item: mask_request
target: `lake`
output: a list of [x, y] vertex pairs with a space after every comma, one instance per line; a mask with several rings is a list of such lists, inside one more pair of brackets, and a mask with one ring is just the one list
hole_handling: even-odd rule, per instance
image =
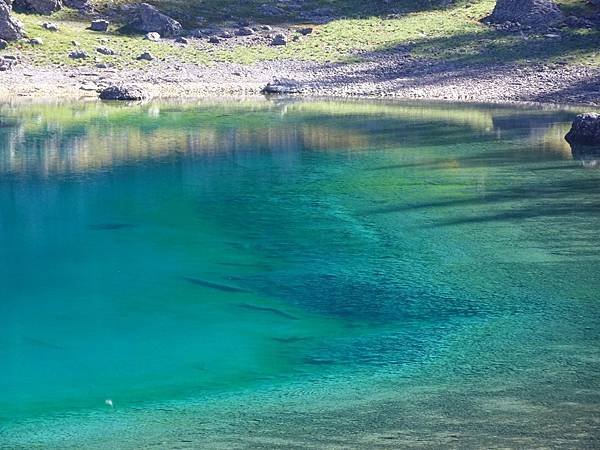
[[600, 438], [600, 173], [598, 160], [573, 155], [564, 138], [576, 110], [438, 103], [343, 101], [241, 100], [227, 102], [119, 104], [90, 102], [45, 104], [0, 104], [0, 448], [156, 448], [325, 447], [399, 448], [412, 446], [469, 447], [594, 447]]

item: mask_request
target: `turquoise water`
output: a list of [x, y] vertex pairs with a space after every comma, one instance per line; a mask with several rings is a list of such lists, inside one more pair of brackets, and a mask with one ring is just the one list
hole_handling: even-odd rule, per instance
[[470, 447], [595, 446], [600, 418], [600, 269], [600, 175], [594, 160], [575, 159], [563, 138], [575, 111], [442, 104], [248, 100], [227, 103], [116, 105], [98, 103], [0, 105], [0, 448], [253, 447], [355, 447], [441, 446]]

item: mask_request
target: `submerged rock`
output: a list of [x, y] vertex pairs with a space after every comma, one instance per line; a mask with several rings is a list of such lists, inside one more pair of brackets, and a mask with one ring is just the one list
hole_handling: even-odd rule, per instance
[[149, 97], [148, 93], [146, 92], [140, 87], [136, 85], [112, 85], [105, 88], [100, 92], [99, 97], [100, 99], [107, 100], [134, 101], [143, 100]]
[[538, 28], [551, 26], [561, 22], [564, 18], [562, 13], [553, 0], [497, 0], [495, 7], [491, 15], [486, 19], [493, 23], [518, 22], [519, 24]]
[[153, 6], [146, 3], [142, 3], [137, 6], [136, 17], [133, 22], [129, 24], [128, 28], [134, 31], [143, 32], [145, 33], [154, 32], [166, 37], [177, 36], [182, 32], [182, 27], [180, 23], [174, 19], [163, 13]]
[[48, 15], [61, 9], [62, 9], [63, 5], [62, 0], [14, 0], [14, 8], [21, 11], [33, 13], [40, 14]]
[[297, 94], [302, 92], [302, 86], [298, 82], [291, 80], [275, 80], [269, 83], [260, 91], [264, 94], [277, 94], [281, 95], [292, 94]]
[[10, 41], [19, 39], [23, 37], [24, 31], [20, 22], [12, 16], [11, 12], [11, 8], [10, 4], [3, 0], [0, 0], [0, 39]]
[[572, 145], [583, 145], [600, 146], [600, 114], [592, 113], [583, 113], [585, 114], [578, 115], [573, 122], [570, 130], [564, 138]]

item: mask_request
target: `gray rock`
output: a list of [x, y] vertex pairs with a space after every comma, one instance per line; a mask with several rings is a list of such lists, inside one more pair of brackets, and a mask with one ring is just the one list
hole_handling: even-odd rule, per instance
[[100, 99], [107, 100], [134, 101], [143, 100], [149, 97], [148, 93], [146, 92], [140, 87], [136, 85], [112, 85], [105, 88], [100, 92], [99, 97]]
[[74, 59], [84, 59], [88, 58], [88, 54], [83, 50], [74, 50], [70, 52], [69, 51], [68, 57]]
[[34, 46], [39, 45], [43, 45], [43, 40], [40, 38], [32, 38], [28, 40], [29, 44]]
[[585, 114], [578, 115], [573, 122], [570, 130], [564, 138], [572, 145], [587, 145], [600, 146], [600, 114], [592, 113], [583, 113]]
[[101, 19], [97, 19], [99, 20], [94, 20], [92, 21], [90, 26], [90, 30], [95, 31], [104, 32], [108, 31], [109, 21]]
[[8, 42], [6, 40], [2, 39], [0, 39], [0, 50], [3, 50], [7, 48], [8, 46]]
[[144, 61], [151, 61], [155, 59], [154, 55], [153, 55], [149, 52], [144, 52], [138, 56], [137, 59], [137, 60]]
[[96, 49], [96, 50], [98, 53], [109, 56], [116, 55], [116, 52], [112, 49], [108, 47], [102, 46], [101, 46]]
[[59, 28], [57, 24], [49, 22], [46, 22], [42, 24], [42, 27], [48, 31], [57, 32], [59, 31]]
[[221, 40], [216, 36], [210, 36], [208, 42], [213, 44], [217, 44], [221, 42]]
[[4, 58], [0, 58], [0, 71], [7, 71], [13, 68], [18, 62], [19, 61], [15, 58], [3, 57]]
[[82, 12], [86, 13], [90, 13], [94, 11], [94, 7], [90, 0], [62, 0], [65, 7], [76, 9]]
[[247, 27], [241, 27], [236, 31], [236, 35], [241, 36], [249, 36], [254, 34], [255, 32], [251, 28]]
[[269, 83], [260, 91], [264, 94], [277, 94], [282, 95], [293, 94], [297, 94], [302, 92], [302, 86], [298, 82], [291, 80], [275, 80]]
[[178, 37], [175, 41], [176, 43], [185, 44], [185, 45], [189, 44], [189, 39], [188, 39], [185, 37]]
[[48, 15], [61, 9], [62, 9], [63, 5], [62, 0], [15, 0], [13, 5], [15, 10], [17, 10], [32, 13]]
[[232, 38], [235, 36], [232, 33], [226, 30], [225, 30], [220, 33], [219, 37], [226, 39]]
[[155, 42], [156, 42], [160, 41], [161, 37], [161, 36], [159, 33], [155, 32], [150, 32], [145, 35], [145, 39], [148, 40]]
[[551, 26], [561, 22], [564, 18], [562, 13], [553, 0], [497, 0], [495, 7], [491, 15], [487, 18], [491, 23], [517, 22], [523, 25], [539, 28]]
[[272, 17], [277, 16], [282, 16], [286, 14], [284, 10], [276, 6], [268, 4], [261, 4], [258, 10], [259, 14], [266, 16]]
[[19, 39], [23, 37], [24, 31], [20, 22], [12, 16], [11, 12], [11, 8], [10, 4], [3, 0], [0, 0], [0, 38], [8, 41], [15, 40]]
[[145, 33], [154, 32], [158, 33], [163, 36], [168, 37], [179, 35], [182, 31], [182, 26], [178, 21], [161, 12], [155, 7], [145, 3], [138, 4], [135, 20], [127, 26], [134, 31], [143, 32]]
[[287, 40], [286, 36], [280, 33], [274, 36], [271, 42], [271, 45], [278, 46], [282, 46], [287, 44]]
[[268, 25], [262, 25], [258, 28], [260, 28], [260, 30], [265, 31], [272, 31], [272, 27]]
[[297, 32], [302, 35], [307, 35], [312, 34], [313, 30], [313, 28], [311, 27], [303, 27], [305, 28], [301, 28], [297, 29]]

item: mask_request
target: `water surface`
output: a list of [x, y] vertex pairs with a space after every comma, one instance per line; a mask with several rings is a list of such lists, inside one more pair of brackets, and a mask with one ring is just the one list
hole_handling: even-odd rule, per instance
[[388, 447], [430, 445], [466, 447], [594, 446], [598, 438], [599, 403], [600, 175], [594, 160], [575, 158], [563, 138], [574, 111], [441, 104], [310, 101], [242, 101], [225, 103], [117, 105], [113, 104], [0, 105], [0, 447], [158, 447], [333, 446]]

